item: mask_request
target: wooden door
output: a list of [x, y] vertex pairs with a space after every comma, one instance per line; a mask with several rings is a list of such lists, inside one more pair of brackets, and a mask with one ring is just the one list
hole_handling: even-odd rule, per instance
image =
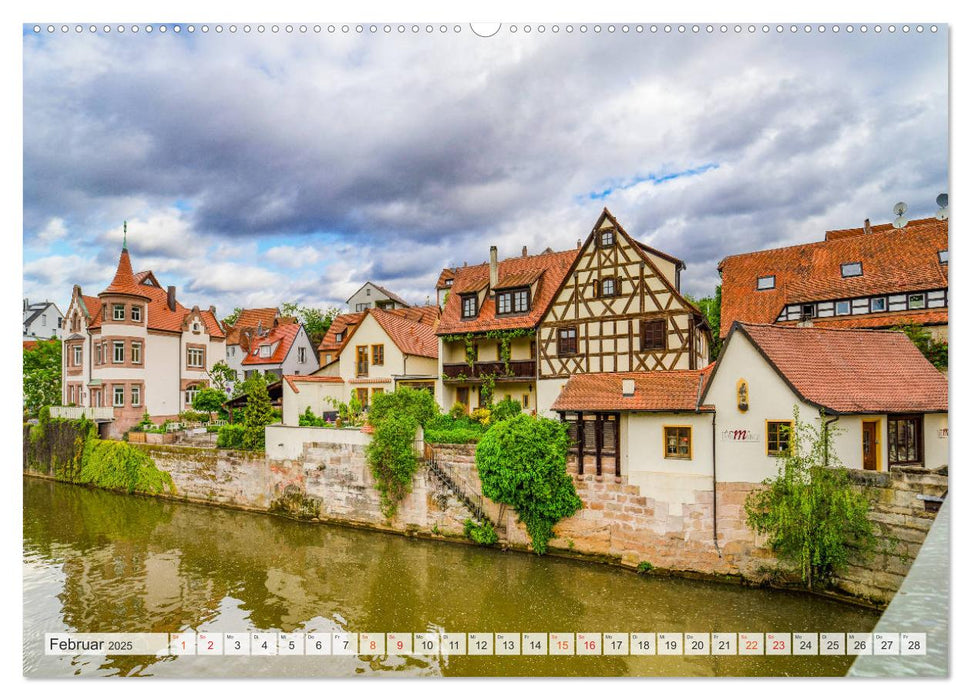
[[877, 421], [862, 421], [862, 428], [863, 468], [866, 470], [876, 471], [878, 462], [877, 455], [877, 451], [878, 447], [877, 442]]
[[469, 387], [458, 387], [456, 391], [457, 391], [457, 402], [462, 404], [464, 407], [467, 414], [469, 411]]

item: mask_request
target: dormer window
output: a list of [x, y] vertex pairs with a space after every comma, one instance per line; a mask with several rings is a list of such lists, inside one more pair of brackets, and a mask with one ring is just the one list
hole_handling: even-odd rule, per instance
[[528, 288], [498, 292], [496, 296], [496, 302], [497, 314], [525, 313], [529, 310], [530, 294]]
[[770, 290], [775, 288], [776, 284], [774, 275], [769, 275], [767, 276], [762, 276], [758, 277], [757, 282], [757, 290], [761, 291], [766, 290]]
[[451, 279], [447, 279], [446, 281], [445, 279], [444, 286], [447, 287], [451, 287], [453, 282], [453, 280]]
[[260, 357], [266, 358], [270, 357], [271, 353], [271, 347], [267, 345], [260, 346]]
[[850, 263], [843, 263], [841, 266], [841, 273], [843, 278], [862, 276], [862, 262], [852, 262]]
[[948, 264], [948, 250], [942, 250], [938, 251], [938, 255], [939, 263], [943, 265]]
[[600, 241], [601, 247], [609, 247], [614, 245], [615, 239], [614, 231], [612, 229], [610, 230], [602, 231], [600, 235]]
[[476, 295], [472, 294], [473, 295], [464, 295], [461, 297], [462, 309], [461, 314], [462, 318], [474, 318], [477, 314], [477, 302], [478, 300]]
[[344, 338], [344, 331], [340, 331], [335, 334], [335, 341], [338, 342], [342, 342]]

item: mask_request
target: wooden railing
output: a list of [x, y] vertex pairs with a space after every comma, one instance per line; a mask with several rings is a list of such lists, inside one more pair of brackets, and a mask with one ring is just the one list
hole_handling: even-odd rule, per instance
[[479, 379], [486, 376], [494, 376], [497, 380], [508, 379], [535, 379], [536, 367], [535, 360], [511, 360], [508, 364], [508, 371], [505, 363], [500, 361], [482, 362], [476, 362], [471, 367], [466, 363], [453, 363], [443, 364], [444, 380]]

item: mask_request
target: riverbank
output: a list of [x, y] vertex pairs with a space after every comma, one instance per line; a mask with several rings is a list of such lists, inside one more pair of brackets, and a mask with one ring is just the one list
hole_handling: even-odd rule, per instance
[[[391, 520], [386, 519], [363, 451], [370, 437], [357, 431], [269, 426], [266, 454], [174, 445], [137, 445], [174, 483], [174, 493], [158, 497], [419, 537], [472, 544], [463, 534], [466, 519], [488, 518], [495, 525], [502, 548], [529, 552], [529, 538], [514, 512], [483, 497], [474, 462], [473, 446], [418, 446], [427, 458], [413, 479], [412, 488]], [[778, 573], [778, 563], [744, 524], [743, 499], [757, 484], [718, 484], [718, 490], [690, 494], [687, 503], [673, 503], [646, 496], [623, 478], [573, 474], [573, 478], [584, 507], [579, 513], [557, 524], [549, 552], [554, 556], [650, 571], [651, 576], [669, 576], [802, 590], [801, 585]], [[831, 588], [813, 593], [877, 608], [885, 607], [904, 578], [933, 520], [933, 512], [925, 510], [926, 499], [941, 496], [947, 491], [947, 473], [896, 470], [890, 473], [854, 475], [873, 503], [871, 519], [881, 536], [883, 551], [870, 561], [854, 561]], [[25, 472], [48, 476], [42, 466], [25, 463]]]

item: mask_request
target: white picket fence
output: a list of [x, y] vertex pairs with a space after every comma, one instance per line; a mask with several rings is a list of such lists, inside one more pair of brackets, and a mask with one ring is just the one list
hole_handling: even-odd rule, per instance
[[84, 417], [90, 420], [114, 420], [114, 410], [110, 407], [99, 407], [55, 406], [50, 409], [50, 417], [74, 420]]

